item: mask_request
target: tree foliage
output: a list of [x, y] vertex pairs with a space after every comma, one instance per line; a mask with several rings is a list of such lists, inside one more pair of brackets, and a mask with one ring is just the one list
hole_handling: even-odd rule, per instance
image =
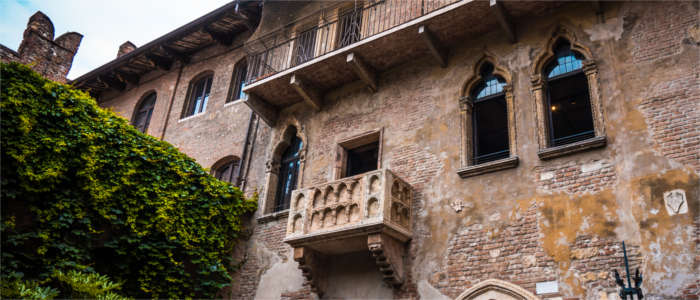
[[2, 230], [2, 275], [3, 286], [13, 282], [31, 282], [51, 285], [62, 298], [72, 297], [75, 289], [63, 289], [59, 275], [75, 272], [103, 274], [122, 285], [113, 289], [131, 297], [166, 297], [173, 298], [196, 297], [211, 298], [231, 281], [232, 263], [231, 253], [242, 226], [241, 217], [256, 210], [256, 199], [246, 199], [240, 190], [211, 176], [192, 159], [181, 153], [170, 144], [140, 133], [124, 119], [98, 107], [89, 95], [70, 86], [50, 81], [38, 75], [25, 66], [14, 64], [0, 64], [2, 168], [1, 172]]

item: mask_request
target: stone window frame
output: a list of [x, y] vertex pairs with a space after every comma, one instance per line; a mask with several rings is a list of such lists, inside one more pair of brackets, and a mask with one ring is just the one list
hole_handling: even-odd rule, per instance
[[[461, 134], [461, 150], [460, 148], [461, 167], [457, 172], [460, 177], [464, 178], [511, 168], [517, 167], [519, 160], [517, 153], [517, 140], [515, 118], [513, 85], [512, 87], [513, 78], [510, 73], [503, 67], [499, 63], [492, 54], [486, 53], [474, 64], [472, 74], [469, 78], [462, 86], [459, 97]], [[494, 67], [493, 74], [499, 76], [505, 80], [506, 84], [504, 88], [507, 112], [509, 150], [510, 154], [507, 158], [500, 159], [475, 165], [473, 161], [474, 141], [472, 126], [472, 115], [473, 101], [471, 92], [483, 79], [480, 73], [481, 68], [488, 63]]]
[[151, 95], [155, 95], [154, 103], [151, 109], [152, 110], [151, 114], [148, 118], [144, 127], [143, 133], [147, 133], [150, 125], [150, 120], [152, 117], [155, 110], [155, 106], [157, 102], [158, 92], [154, 89], [152, 89], [142, 94], [141, 98], [137, 102], [132, 113], [130, 124], [136, 127], [135, 120], [136, 122], [136, 118], [140, 111], [144, 101], [148, 99]]
[[299, 154], [299, 168], [296, 187], [298, 189], [303, 187], [303, 182], [306, 157], [308, 146], [308, 141], [305, 129], [297, 120], [288, 119], [279, 123], [280, 124], [275, 131], [273, 138], [268, 151], [269, 155], [266, 163], [265, 178], [265, 184], [261, 198], [261, 215], [258, 219], [258, 222], [266, 222], [286, 217], [288, 214], [289, 209], [278, 211], [274, 211], [280, 165], [281, 156], [289, 145], [293, 137], [292, 128], [296, 129], [296, 136], [302, 141], [302, 147]]
[[241, 162], [239, 157], [235, 155], [229, 155], [220, 159], [211, 166], [210, 170], [210, 174], [215, 177], [218, 170], [221, 167], [232, 162], [236, 162], [236, 165], [234, 167], [232, 179], [233, 182], [228, 182], [235, 186], [239, 186], [240, 176], [240, 171]]
[[382, 169], [383, 130], [384, 131], [382, 127], [341, 139], [336, 142], [336, 151], [332, 180], [337, 180], [343, 178], [347, 167], [347, 153], [348, 149], [352, 149], [375, 142], [378, 142], [378, 147], [377, 170]]
[[[566, 26], [558, 25], [551, 33], [531, 69], [531, 90], [536, 109], [537, 134], [539, 149], [537, 153], [540, 160], [545, 160], [602, 147], [607, 143], [602, 107], [602, 100], [600, 92], [598, 67], [590, 49], [581, 43], [573, 31]], [[548, 118], [546, 102], [546, 78], [543, 72], [547, 66], [556, 56], [553, 49], [556, 43], [562, 39], [567, 40], [571, 46], [571, 50], [577, 52], [584, 57], [582, 64], [583, 71], [587, 78], [594, 131], [594, 137], [581, 141], [559, 146], [550, 145]]]
[[[206, 105], [203, 109], [202, 112], [198, 113], [187, 114], [189, 107], [192, 103], [192, 90], [194, 86], [201, 80], [207, 77], [211, 77], [211, 86], [209, 94], [209, 100], [211, 100], [212, 93], [211, 92], [214, 88], [214, 80], [215, 72], [212, 70], [205, 70], [192, 77], [189, 81], [187, 90], [185, 96], [185, 101], [184, 101], [180, 118], [182, 120], [195, 116], [206, 113]], [[207, 105], [209, 104], [208, 100]]]

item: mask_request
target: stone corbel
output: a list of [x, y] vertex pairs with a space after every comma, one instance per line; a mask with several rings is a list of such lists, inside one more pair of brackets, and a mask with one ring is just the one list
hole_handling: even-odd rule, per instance
[[319, 296], [323, 296], [322, 277], [319, 273], [321, 269], [320, 262], [321, 257], [318, 253], [306, 247], [296, 247], [294, 250], [294, 259], [299, 265], [299, 269], [301, 270], [303, 275], [309, 284], [311, 291], [315, 293]]
[[376, 233], [368, 235], [368, 247], [370, 252], [375, 259], [381, 273], [384, 281], [393, 287], [401, 286], [405, 278], [404, 256], [405, 250], [404, 244], [397, 240], [383, 233]]

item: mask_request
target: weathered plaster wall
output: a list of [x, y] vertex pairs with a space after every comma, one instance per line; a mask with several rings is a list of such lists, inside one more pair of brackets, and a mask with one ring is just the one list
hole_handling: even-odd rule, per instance
[[[281, 119], [292, 117], [303, 126], [308, 137], [307, 159], [302, 182], [304, 188], [332, 180], [336, 145], [342, 139], [382, 127], [382, 166], [392, 170], [416, 188], [414, 234], [409, 253], [410, 281], [393, 294], [397, 297], [436, 297], [436, 291], [453, 299], [473, 284], [493, 277], [513, 282], [535, 293], [536, 282], [557, 280], [559, 292], [548, 295], [594, 299], [616, 292], [610, 271], [621, 266], [621, 241], [627, 241], [632, 266], [639, 266], [645, 275], [644, 289], [650, 298], [682, 297], [683, 289], [698, 284], [698, 250], [697, 241], [700, 137], [697, 106], [700, 100], [697, 28], [698, 3], [605, 3], [604, 21], [600, 21], [589, 4], [569, 4], [545, 19], [515, 19], [519, 41], [510, 45], [498, 29], [450, 49], [449, 67], [441, 69], [429, 59], [413, 61], [379, 75], [379, 91], [370, 94], [359, 82], [328, 92], [323, 109], [315, 114], [301, 103], [282, 112]], [[549, 38], [548, 34], [560, 23], [572, 29], [578, 41], [591, 50], [598, 67], [608, 145], [604, 148], [544, 161], [538, 158], [537, 127], [530, 80], [530, 68]], [[473, 75], [473, 65], [487, 52], [513, 75], [517, 148], [520, 164], [517, 168], [463, 179], [455, 173], [460, 166], [460, 126], [458, 98], [465, 82]], [[664, 192], [681, 188], [687, 197], [688, 213], [670, 215], [664, 207]], [[357, 283], [357, 289], [375, 289], [382, 282]]]

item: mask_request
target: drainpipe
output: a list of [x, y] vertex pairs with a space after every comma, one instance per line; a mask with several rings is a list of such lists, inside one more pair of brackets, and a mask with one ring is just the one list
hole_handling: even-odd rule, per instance
[[181, 61], [180, 65], [175, 85], [172, 94], [166, 116], [160, 140], [164, 140], [165, 133], [167, 128], [170, 117], [171, 111], [173, 106], [174, 100], [181, 77], [182, 72], [184, 68], [184, 65]]
[[258, 129], [259, 125], [259, 118], [251, 111], [250, 119], [246, 134], [246, 140], [245, 140], [243, 152], [241, 160], [241, 164], [238, 170], [237, 181], [241, 191], [245, 192], [250, 165], [254, 151], [254, 147]]

